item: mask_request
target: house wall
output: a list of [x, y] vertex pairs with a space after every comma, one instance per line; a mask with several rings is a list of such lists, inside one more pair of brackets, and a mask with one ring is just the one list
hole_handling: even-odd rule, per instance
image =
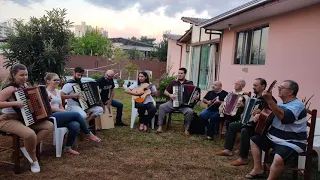
[[[178, 72], [178, 70], [180, 67], [180, 66], [181, 46], [177, 45], [177, 41], [176, 40], [168, 39], [168, 43], [167, 60], [167, 73], [168, 71], [170, 76], [171, 75], [174, 73], [176, 76]], [[185, 65], [186, 57], [186, 45], [184, 44], [178, 43], [182, 45], [182, 56], [181, 67], [184, 63]]]
[[[320, 13], [320, 3], [315, 5], [276, 16], [264, 19], [233, 28], [224, 30], [221, 53], [221, 58], [219, 79], [223, 84], [223, 88], [229, 91], [233, 89], [234, 81], [240, 77], [245, 79], [247, 83], [245, 91], [252, 91], [252, 84], [255, 78], [260, 77], [265, 78], [269, 85], [274, 80], [278, 80], [279, 84], [286, 79], [291, 79], [295, 81], [299, 84], [300, 88], [298, 95], [300, 99], [305, 96], [309, 97], [314, 94], [312, 101], [311, 108], [320, 109], [320, 96], [319, 69], [320, 65], [319, 56], [319, 47], [320, 37], [319, 33], [320, 25], [319, 21]], [[265, 65], [233, 65], [236, 39], [236, 32], [242, 30], [262, 25], [269, 24], [269, 31]], [[274, 95], [279, 101], [277, 88], [272, 91]]]

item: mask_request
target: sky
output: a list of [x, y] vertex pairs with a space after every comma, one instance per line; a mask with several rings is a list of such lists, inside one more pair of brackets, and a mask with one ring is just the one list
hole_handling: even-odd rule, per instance
[[0, 0], [0, 22], [8, 21], [12, 18], [23, 19], [28, 21], [31, 16], [39, 17], [45, 14], [47, 10], [51, 10], [55, 8], [67, 9], [67, 18], [76, 25], [86, 22], [86, 24], [95, 27], [101, 27], [108, 31], [108, 34], [110, 38], [121, 37], [127, 38], [133, 36], [137, 37], [146, 36], [156, 38], [158, 42], [161, 39], [164, 32], [169, 30], [173, 34], [178, 34], [182, 35], [190, 28], [190, 24], [183, 22], [180, 17], [211, 18], [238, 6], [250, 1], [251, 0]]

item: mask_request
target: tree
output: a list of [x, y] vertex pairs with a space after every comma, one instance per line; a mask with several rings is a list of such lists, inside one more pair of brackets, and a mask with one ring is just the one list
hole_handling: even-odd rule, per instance
[[[163, 35], [163, 38], [160, 42], [155, 48], [157, 49], [151, 53], [151, 57], [153, 57], [159, 59], [161, 61], [167, 61], [167, 56], [168, 44], [168, 40], [165, 35]], [[165, 31], [164, 34], [168, 34], [171, 32], [169, 31]]]
[[128, 77], [128, 81], [133, 73], [134, 75], [134, 72], [138, 70], [138, 69], [137, 65], [132, 63], [131, 61], [130, 63], [126, 64], [125, 67], [125, 72]]
[[4, 67], [8, 68], [17, 63], [25, 64], [28, 69], [29, 77], [29, 81], [32, 85], [35, 83], [40, 83], [44, 81], [43, 78], [46, 72], [55, 72], [60, 76], [64, 76], [66, 63], [69, 59], [70, 45], [70, 41], [72, 34], [69, 29], [72, 24], [70, 21], [65, 19], [67, 9], [54, 9], [50, 11], [46, 11], [47, 14], [39, 18], [33, 17], [30, 18], [29, 22], [23, 24], [23, 20], [18, 20], [14, 19], [14, 31], [9, 35], [8, 39], [7, 46], [4, 50], [4, 54], [7, 59], [4, 63]]
[[147, 44], [154, 45], [155, 43], [153, 42], [157, 39], [153, 38], [149, 38], [146, 36], [141, 36], [140, 38], [140, 42], [146, 43]]
[[92, 56], [93, 55], [98, 56], [111, 57], [112, 53], [112, 44], [108, 38], [104, 37], [101, 33], [94, 30], [87, 30], [84, 36], [82, 37], [74, 37], [72, 40], [72, 46], [71, 44], [73, 54], [86, 55]]
[[[112, 56], [114, 61], [117, 66], [118, 64], [118, 68], [121, 74], [123, 67], [121, 67], [122, 63], [121, 64], [121, 60], [124, 60], [129, 58], [129, 55], [124, 51], [118, 47], [114, 49], [113, 56]], [[120, 77], [121, 79], [121, 75], [120, 73]]]
[[139, 51], [138, 50], [134, 48], [135, 49], [130, 49], [126, 51], [129, 57], [129, 59], [135, 60], [139, 60], [143, 58], [143, 52]]

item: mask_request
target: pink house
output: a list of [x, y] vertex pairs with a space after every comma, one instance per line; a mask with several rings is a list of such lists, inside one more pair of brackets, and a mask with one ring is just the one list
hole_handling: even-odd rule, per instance
[[[247, 3], [204, 22], [198, 23], [199, 28], [204, 29], [206, 33], [211, 32], [220, 33], [218, 46], [218, 57], [215, 61], [216, 69], [216, 74], [212, 80], [220, 80], [223, 84], [223, 88], [228, 91], [232, 91], [234, 82], [238, 78], [244, 78], [247, 83], [245, 90], [252, 91], [252, 83], [256, 77], [266, 78], [268, 85], [274, 80], [282, 81], [286, 79], [291, 79], [296, 81], [301, 86], [297, 98], [309, 97], [314, 94], [312, 101], [311, 108], [320, 109], [320, 83], [318, 83], [320, 75], [319, 70], [320, 63], [319, 59], [320, 45], [320, 36], [319, 32], [320, 26], [320, 0], [254, 0]], [[276, 87], [273, 91], [275, 97], [279, 100]]]

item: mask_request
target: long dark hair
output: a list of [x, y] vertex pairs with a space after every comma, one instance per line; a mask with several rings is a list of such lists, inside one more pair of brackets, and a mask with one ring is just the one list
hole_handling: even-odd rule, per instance
[[15, 64], [17, 65], [13, 65], [10, 69], [10, 73], [6, 80], [5, 79], [5, 84], [14, 83], [15, 79], [14, 80], [14, 75], [16, 75], [17, 74], [19, 70], [27, 70], [26, 66], [22, 64]]
[[[141, 74], [146, 77], [145, 83], [149, 83], [149, 77], [147, 72], [142, 71], [142, 72], [137, 73], [140, 74]], [[137, 80], [139, 86], [141, 83], [139, 80], [139, 77]]]

